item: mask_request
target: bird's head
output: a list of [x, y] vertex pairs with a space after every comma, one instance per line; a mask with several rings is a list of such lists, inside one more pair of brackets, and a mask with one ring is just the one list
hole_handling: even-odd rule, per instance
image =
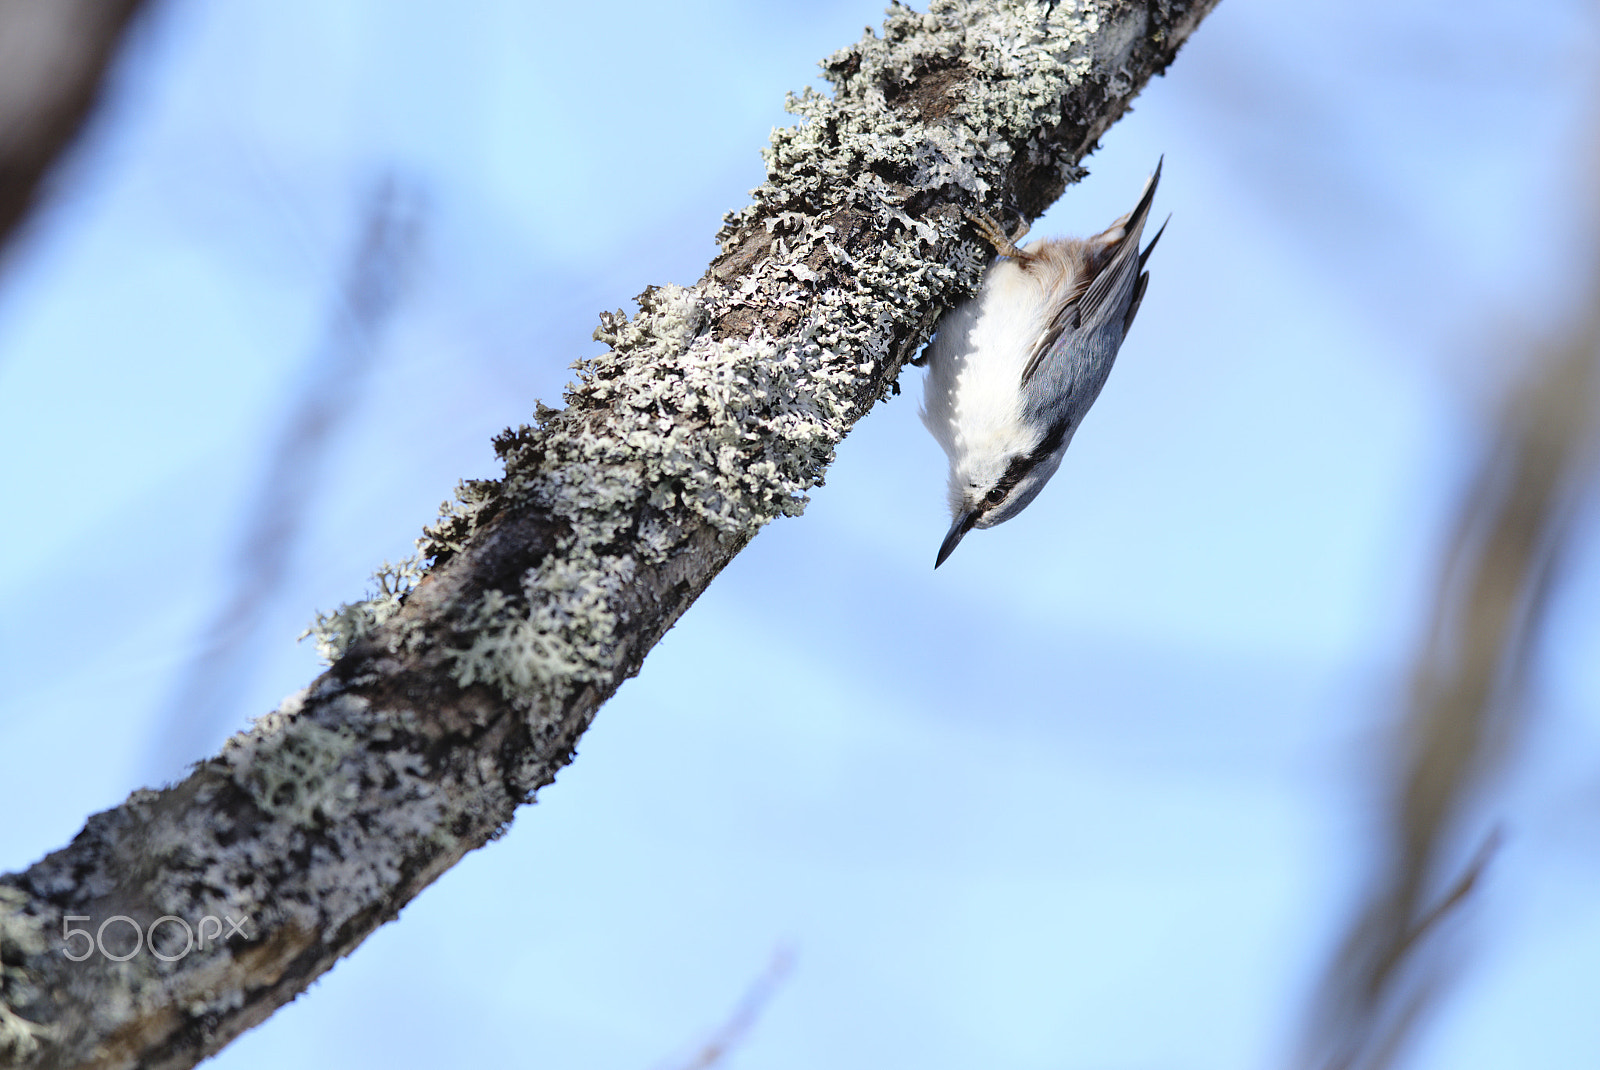
[[953, 521], [937, 556], [935, 567], [942, 565], [969, 530], [993, 527], [1014, 517], [1030, 504], [1057, 470], [1064, 454], [1069, 435], [1052, 433], [1030, 449], [972, 454], [962, 458], [951, 467], [950, 499]]

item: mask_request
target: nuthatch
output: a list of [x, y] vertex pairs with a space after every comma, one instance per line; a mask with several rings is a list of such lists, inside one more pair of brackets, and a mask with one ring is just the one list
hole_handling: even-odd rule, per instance
[[946, 312], [928, 349], [922, 419], [950, 460], [949, 500], [954, 520], [936, 558], [936, 568], [943, 563], [970, 529], [992, 527], [1017, 515], [1036, 497], [1058, 467], [1074, 433], [1101, 390], [1142, 299], [1149, 278], [1143, 267], [1162, 231], [1140, 252], [1139, 245], [1161, 171], [1160, 161], [1134, 209], [1097, 236], [1084, 240], [1046, 239], [1023, 249], [1014, 244], [1028, 231], [1026, 222], [1012, 239], [986, 213], [967, 213], [997, 252], [977, 295]]

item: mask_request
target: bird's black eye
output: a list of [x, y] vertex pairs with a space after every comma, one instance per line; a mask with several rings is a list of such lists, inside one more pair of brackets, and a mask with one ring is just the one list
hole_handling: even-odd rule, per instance
[[1007, 493], [1006, 489], [1002, 486], [995, 486], [985, 497], [985, 502], [990, 505], [996, 505], [1003, 501]]

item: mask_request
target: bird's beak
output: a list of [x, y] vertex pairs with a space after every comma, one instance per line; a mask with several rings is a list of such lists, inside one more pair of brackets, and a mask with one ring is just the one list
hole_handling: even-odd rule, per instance
[[977, 508], [960, 513], [955, 519], [939, 550], [935, 565], [936, 570], [948, 558], [967, 532], [971, 530], [979, 516]]

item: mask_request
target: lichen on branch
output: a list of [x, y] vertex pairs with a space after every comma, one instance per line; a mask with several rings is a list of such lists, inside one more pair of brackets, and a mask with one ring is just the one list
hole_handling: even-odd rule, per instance
[[[1006, 200], [1018, 212], [1080, 176], [1083, 138], [1063, 140], [1074, 97], [1129, 90], [1128, 60], [1146, 28], [1136, 12], [1106, 19], [1103, 4], [971, 3], [944, 0], [925, 14], [892, 7], [881, 36], [871, 33], [822, 63], [834, 96], [807, 90], [787, 102], [801, 123], [775, 132], [764, 154], [769, 174], [748, 207], [727, 216], [718, 238], [725, 253], [697, 285], [652, 287], [639, 297], [637, 314], [603, 313], [595, 336], [611, 349], [578, 367], [565, 411], [545, 410], [537, 423], [501, 437], [506, 479], [468, 485], [420, 545], [433, 560], [454, 554], [481, 514], [535, 508], [560, 524], [552, 553], [525, 571], [515, 585], [484, 592], [466, 612], [452, 671], [458, 684], [490, 683], [507, 699], [534, 708], [563, 704], [574, 687], [615, 679], [623, 667], [615, 638], [629, 628], [616, 597], [643, 569], [662, 565], [682, 546], [685, 524], [703, 524], [738, 547], [774, 517], [799, 514], [833, 458], [834, 447], [870, 404], [891, 389], [903, 360], [924, 342], [938, 310], [973, 290], [988, 252], [966, 234], [960, 207]], [[323, 639], [331, 651], [354, 630], [345, 627]]]

